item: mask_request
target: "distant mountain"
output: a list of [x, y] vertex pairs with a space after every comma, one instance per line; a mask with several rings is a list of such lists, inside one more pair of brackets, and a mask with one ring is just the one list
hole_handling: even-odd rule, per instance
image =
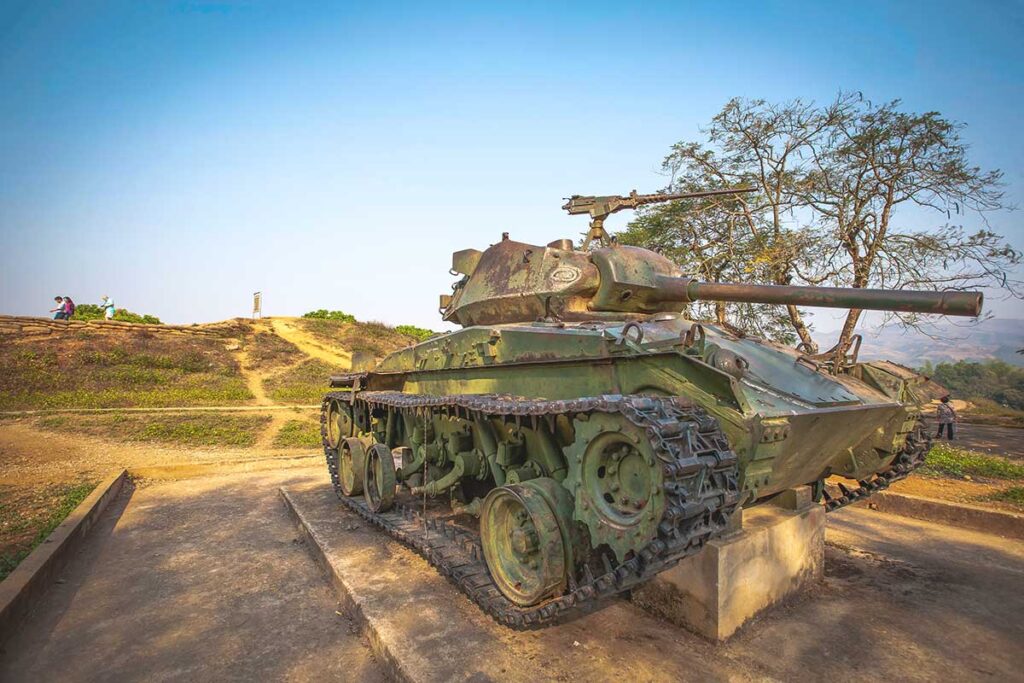
[[[919, 332], [904, 330], [895, 325], [886, 327], [878, 331], [871, 329], [857, 330], [864, 337], [859, 358], [866, 360], [877, 359], [887, 359], [912, 367], [920, 366], [926, 359], [934, 363], [964, 360], [982, 360], [996, 358], [1018, 366], [1024, 366], [1024, 355], [1016, 353], [1018, 349], [1024, 348], [1024, 319], [989, 319], [975, 326], [968, 326], [946, 322], [929, 327], [927, 335]], [[836, 342], [838, 335], [837, 331], [816, 335], [822, 350], [829, 348]]]

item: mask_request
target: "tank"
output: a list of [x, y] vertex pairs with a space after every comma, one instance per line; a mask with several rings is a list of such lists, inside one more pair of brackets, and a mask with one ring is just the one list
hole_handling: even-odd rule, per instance
[[[712, 283], [689, 279], [674, 263], [653, 251], [617, 244], [604, 232], [603, 218], [619, 210], [693, 195], [637, 195], [622, 196], [570, 198], [564, 209], [593, 219], [582, 249], [566, 238], [541, 246], [503, 238], [484, 251], [468, 249], [453, 254], [454, 291], [441, 297], [441, 316], [462, 328], [396, 352], [366, 370], [333, 377], [321, 413], [324, 450], [332, 483], [345, 506], [428, 559], [486, 613], [512, 629], [541, 626], [587, 603], [630, 589], [692, 554], [729, 529], [738, 509], [763, 504], [789, 488], [809, 484], [816, 500], [830, 512], [890, 485], [923, 464], [929, 444], [920, 409], [938, 390], [924, 377], [890, 362], [858, 362], [859, 337], [848, 351], [812, 355], [684, 316], [685, 304], [702, 299], [978, 316], [983, 295], [972, 292], [921, 292]], [[742, 187], [697, 196], [748, 191]]]

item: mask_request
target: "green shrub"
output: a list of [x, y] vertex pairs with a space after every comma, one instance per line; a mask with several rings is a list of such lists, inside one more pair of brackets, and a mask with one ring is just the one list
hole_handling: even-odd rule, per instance
[[[115, 309], [113, 319], [117, 321], [137, 323], [154, 324], [163, 324], [158, 317], [147, 314], [139, 314], [123, 309]], [[91, 304], [77, 304], [72, 319], [85, 321], [90, 320], [98, 320], [104, 318], [104, 310], [99, 305]]]
[[308, 312], [303, 315], [302, 318], [333, 320], [348, 323], [354, 323], [356, 320], [355, 316], [337, 310], [329, 311], [325, 309], [320, 309]]
[[431, 330], [411, 325], [397, 325], [394, 329], [398, 332], [414, 338], [422, 342], [438, 333]]

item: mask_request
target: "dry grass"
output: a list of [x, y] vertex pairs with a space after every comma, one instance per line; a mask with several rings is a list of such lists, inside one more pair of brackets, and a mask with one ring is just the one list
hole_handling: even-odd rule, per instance
[[399, 332], [394, 328], [378, 322], [346, 322], [318, 319], [299, 319], [298, 323], [302, 329], [322, 343], [332, 346], [342, 348], [350, 352], [368, 352], [375, 357], [380, 358], [392, 352], [416, 343], [418, 340], [413, 336]]
[[330, 375], [344, 372], [342, 368], [333, 367], [315, 359], [311, 359], [265, 381], [264, 385], [267, 395], [276, 403], [296, 405], [306, 405], [319, 404], [324, 394], [329, 391], [328, 383]]
[[0, 346], [0, 409], [130, 407], [236, 404], [252, 399], [235, 358], [224, 348], [223, 340], [185, 337], [167, 338], [155, 335], [138, 334], [115, 339], [85, 331], [74, 335], [4, 341]]
[[248, 358], [247, 369], [253, 370], [260, 369], [269, 369], [283, 366], [298, 362], [306, 356], [294, 345], [271, 332], [257, 332], [243, 337], [242, 344]]

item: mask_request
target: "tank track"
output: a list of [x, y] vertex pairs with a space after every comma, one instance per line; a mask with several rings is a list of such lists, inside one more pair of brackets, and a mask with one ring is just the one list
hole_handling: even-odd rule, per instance
[[904, 448], [894, 461], [890, 469], [882, 473], [878, 473], [869, 478], [858, 481], [858, 488], [851, 490], [839, 483], [840, 496], [831, 496], [825, 487], [821, 489], [822, 496], [821, 503], [828, 514], [846, 506], [860, 501], [900, 480], [904, 479], [915, 470], [925, 464], [926, 456], [931, 447], [931, 439], [922, 421], [918, 420], [914, 430], [908, 436]]
[[[681, 560], [698, 552], [709, 539], [723, 532], [739, 501], [737, 458], [713, 418], [678, 399], [614, 395], [559, 401], [517, 399], [493, 395], [413, 395], [394, 392], [333, 392], [324, 397], [321, 414], [321, 430], [328, 468], [338, 497], [352, 511], [424, 557], [496, 622], [520, 631], [545, 625], [571, 610], [638, 585]], [[338, 482], [338, 452], [328, 446], [326, 418], [328, 402], [334, 399], [402, 410], [447, 412], [467, 418], [499, 417], [536, 419], [562, 414], [618, 413], [645, 432], [662, 466], [665, 480], [666, 508], [655, 539], [618, 565], [605, 559], [604, 573], [595, 577], [588, 566], [579, 575], [571, 577], [565, 594], [532, 607], [521, 607], [508, 600], [494, 585], [484, 560], [478, 532], [437, 515], [423, 514], [417, 507], [397, 503], [389, 512], [372, 513], [362, 497], [343, 497]], [[700, 496], [689, 500], [687, 490], [700, 490]]]

